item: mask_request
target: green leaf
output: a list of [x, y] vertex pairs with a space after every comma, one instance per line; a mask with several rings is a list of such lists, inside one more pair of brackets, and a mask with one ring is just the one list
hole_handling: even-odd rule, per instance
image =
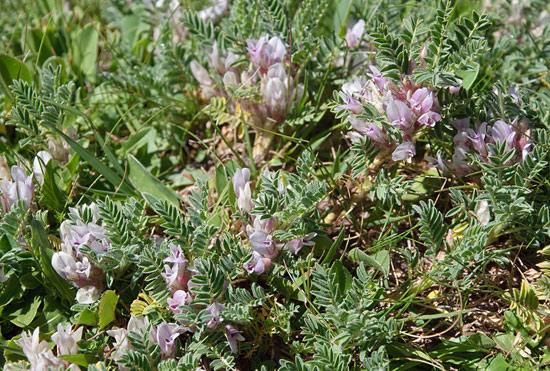
[[32, 242], [33, 254], [39, 258], [41, 269], [45, 279], [44, 287], [54, 295], [59, 296], [59, 295], [67, 300], [69, 304], [73, 302], [76, 294], [74, 288], [55, 271], [51, 264], [53, 253], [47, 236], [40, 222], [36, 220], [31, 221]]
[[341, 261], [337, 260], [333, 263], [331, 269], [331, 273], [333, 273], [335, 278], [335, 282], [339, 292], [339, 296], [343, 296], [352, 286], [352, 276], [350, 272], [345, 268]]
[[224, 196], [224, 200], [219, 200], [223, 202], [228, 196], [230, 203], [234, 203], [234, 193], [225, 191], [228, 183], [232, 189], [232, 182], [230, 182], [231, 174], [233, 174], [238, 167], [237, 163], [230, 159], [229, 161], [221, 165], [216, 168], [216, 174], [215, 179], [216, 189], [219, 197]]
[[20, 307], [14, 311], [10, 313], [3, 313], [2, 316], [10, 321], [17, 326], [21, 328], [25, 328], [29, 326], [36, 316], [39, 307], [42, 302], [42, 296], [37, 295], [30, 301], [26, 302], [24, 306]]
[[378, 252], [372, 256], [367, 255], [367, 254], [358, 248], [353, 248], [349, 253], [349, 258], [354, 261], [359, 262], [363, 262], [368, 265], [373, 267], [381, 271], [386, 275], [388, 274], [389, 270], [389, 262], [390, 264], [389, 256], [389, 252], [386, 250], [382, 250]]
[[507, 363], [503, 355], [501, 354], [497, 354], [490, 362], [488, 366], [485, 370], [488, 371], [501, 371], [512, 370], [511, 366]]
[[99, 306], [99, 325], [100, 329], [104, 328], [115, 319], [115, 309], [119, 298], [113, 290], [107, 290], [102, 296]]
[[94, 80], [96, 67], [98, 48], [98, 33], [93, 24], [89, 23], [77, 32], [73, 40], [72, 48], [73, 62], [74, 66], [89, 79]]
[[62, 212], [64, 210], [66, 203], [66, 195], [61, 189], [63, 188], [62, 184], [62, 180], [58, 165], [55, 161], [50, 161], [45, 165], [44, 178], [44, 182], [41, 191], [41, 196], [39, 202], [41, 205], [46, 206], [58, 212]]
[[468, 91], [472, 86], [476, 79], [479, 73], [480, 68], [480, 64], [474, 63], [472, 67], [473, 67], [473, 69], [467, 70], [460, 70], [456, 72], [456, 75], [462, 78], [463, 82], [463, 83], [462, 87], [466, 90]]
[[133, 155], [128, 155], [128, 178], [136, 189], [143, 194], [148, 193], [160, 200], [165, 200], [171, 203], [175, 206], [179, 206], [180, 197], [172, 190], [166, 187], [145, 168]]
[[78, 317], [78, 323], [84, 325], [93, 326], [97, 325], [98, 319], [97, 313], [87, 308], [85, 308], [80, 313]]
[[147, 30], [149, 26], [145, 23], [141, 21], [138, 15], [133, 14], [131, 15], [127, 15], [122, 18], [121, 26], [122, 40], [125, 43], [129, 50], [132, 50], [137, 42], [141, 33]]
[[7, 96], [11, 97], [11, 92], [8, 87], [11, 85], [13, 80], [23, 80], [30, 84], [31, 84], [32, 80], [31, 75], [27, 67], [24, 63], [13, 57], [6, 54], [0, 54], [0, 85], [6, 94]]
[[119, 188], [119, 186], [121, 191], [132, 194], [133, 190], [125, 183], [124, 184], [122, 178], [111, 169], [104, 164], [96, 157], [78, 143], [72, 139], [60, 130], [54, 127], [50, 127], [66, 140], [73, 150], [79, 154], [81, 158], [85, 161], [97, 171], [104, 176], [106, 180], [110, 182], [114, 187]]
[[343, 241], [345, 234], [345, 228], [342, 227], [336, 240], [331, 246], [327, 254], [323, 260], [322, 264], [328, 264], [333, 258], [336, 252], [340, 247]]
[[67, 318], [70, 314], [69, 310], [64, 307], [57, 299], [51, 296], [44, 296], [44, 305], [42, 311], [38, 313], [35, 319], [32, 323], [30, 327], [33, 328], [40, 327], [40, 333], [50, 333], [56, 331], [57, 325], [60, 323], [66, 322]]
[[336, 10], [333, 16], [333, 30], [340, 36], [342, 36], [346, 26], [346, 22], [349, 15], [352, 4], [352, 0], [340, 0]]
[[77, 354], [75, 355], [63, 355], [58, 357], [62, 359], [76, 365], [85, 367], [98, 361], [97, 357], [91, 354]]
[[146, 145], [154, 140], [157, 134], [156, 130], [151, 127], [145, 127], [139, 131], [135, 134], [131, 136], [131, 138], [122, 143], [121, 147], [116, 153], [120, 156], [124, 156], [133, 151], [135, 151]]

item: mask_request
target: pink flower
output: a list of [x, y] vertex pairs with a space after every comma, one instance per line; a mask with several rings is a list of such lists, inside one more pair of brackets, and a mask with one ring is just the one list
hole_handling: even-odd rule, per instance
[[208, 320], [206, 322], [206, 326], [209, 328], [215, 328], [217, 327], [219, 323], [223, 321], [219, 314], [225, 310], [225, 306], [215, 301], [207, 308], [206, 312]]
[[432, 111], [427, 111], [427, 112], [423, 114], [419, 117], [418, 122], [428, 127], [434, 127], [436, 122], [440, 121], [441, 120], [441, 116], [437, 113]]
[[359, 45], [359, 43], [364, 33], [365, 23], [365, 21], [361, 19], [357, 22], [356, 22], [352, 28], [348, 30], [345, 38], [346, 40], [346, 44], [348, 48], [354, 48]]
[[411, 109], [418, 115], [422, 115], [430, 111], [433, 105], [434, 100], [432, 91], [426, 88], [421, 88], [416, 90], [410, 99]]
[[398, 161], [406, 159], [410, 162], [410, 160], [416, 153], [414, 143], [408, 141], [401, 144], [396, 148], [392, 154], [392, 160], [394, 161]]
[[169, 309], [174, 313], [180, 313], [183, 311], [178, 307], [186, 305], [190, 300], [190, 297], [186, 291], [182, 290], [178, 290], [173, 293], [173, 298], [168, 298], [167, 301], [169, 305]]
[[163, 322], [158, 325], [153, 331], [153, 336], [160, 347], [164, 358], [168, 358], [172, 356], [175, 350], [175, 340], [184, 332], [184, 328], [176, 324]]
[[225, 328], [225, 332], [228, 343], [232, 352], [232, 353], [236, 354], [238, 351], [238, 346], [237, 341], [244, 341], [245, 339], [238, 330], [234, 327], [230, 325], [226, 325]]
[[387, 107], [386, 111], [388, 119], [392, 124], [406, 134], [412, 134], [413, 126], [413, 119], [412, 112], [405, 102], [395, 99], [390, 102], [390, 103]]
[[250, 260], [243, 265], [244, 269], [250, 274], [254, 273], [258, 275], [264, 274], [263, 273], [268, 270], [271, 264], [271, 259], [262, 257], [258, 252], [254, 251], [253, 250], [253, 254]]
[[283, 41], [278, 37], [273, 37], [268, 40], [266, 35], [257, 40], [248, 40], [247, 43], [248, 55], [255, 66], [260, 68], [263, 73], [267, 72], [268, 68], [272, 65], [283, 61], [286, 50]]
[[163, 262], [182, 264], [186, 264], [189, 262], [188, 261], [184, 256], [182, 252], [181, 247], [176, 245], [172, 243], [170, 243], [171, 255], [163, 260], [165, 261]]

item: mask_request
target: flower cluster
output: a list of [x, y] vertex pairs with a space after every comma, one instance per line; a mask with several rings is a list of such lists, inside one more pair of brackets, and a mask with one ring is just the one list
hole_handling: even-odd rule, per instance
[[[244, 264], [245, 270], [250, 274], [254, 273], [258, 275], [262, 274], [270, 268], [272, 260], [283, 250], [288, 251], [296, 255], [304, 246], [314, 246], [312, 239], [316, 236], [316, 233], [311, 233], [301, 238], [296, 238], [286, 242], [280, 242], [275, 239], [272, 234], [276, 230], [277, 218], [273, 217], [251, 216], [252, 223], [246, 226], [246, 232], [249, 239], [253, 254], [250, 260]], [[254, 204], [251, 196], [250, 185], [250, 171], [246, 168], [235, 170], [232, 180], [235, 194], [237, 197], [237, 205], [243, 212], [250, 213], [254, 208]], [[285, 189], [283, 184], [279, 181], [279, 192], [284, 193]], [[266, 172], [266, 176], [270, 177], [272, 174]]]
[[11, 176], [12, 180], [3, 177], [0, 181], [0, 189], [2, 193], [0, 197], [1, 202], [4, 213], [9, 212], [14, 204], [21, 200], [25, 202], [27, 208], [30, 208], [34, 195], [34, 185], [32, 181], [32, 175], [27, 175], [24, 170], [15, 165], [11, 167]]
[[177, 313], [181, 312], [179, 306], [187, 304], [192, 300], [192, 295], [189, 289], [189, 282], [192, 276], [196, 271], [194, 267], [190, 266], [188, 261], [184, 256], [180, 247], [171, 243], [170, 245], [171, 255], [164, 259], [164, 263], [170, 263], [164, 265], [165, 271], [162, 275], [164, 278], [168, 287], [173, 294], [173, 298], [169, 298], [168, 301], [169, 307], [172, 312]]
[[[182, 312], [181, 306], [191, 305], [194, 296], [190, 288], [191, 284], [190, 279], [197, 271], [194, 267], [189, 266], [188, 261], [184, 256], [180, 247], [170, 243], [171, 255], [164, 259], [164, 263], [172, 263], [165, 265], [165, 273], [162, 274], [173, 296], [167, 299], [168, 306], [169, 310], [176, 314]], [[184, 330], [194, 332], [196, 328], [183, 327], [180, 325], [163, 323], [152, 330], [152, 335], [155, 340], [161, 347], [164, 356], [169, 358], [173, 353], [174, 341]], [[226, 309], [223, 304], [214, 301], [204, 312], [204, 322], [207, 329], [215, 330], [224, 319], [219, 315]], [[234, 334], [228, 337], [228, 341], [232, 350], [236, 354], [236, 340], [238, 337]]]
[[515, 150], [515, 156], [506, 164], [510, 165], [513, 163], [524, 160], [529, 153], [532, 145], [527, 135], [528, 125], [528, 120], [515, 121], [509, 124], [499, 119], [490, 126], [485, 121], [475, 129], [470, 128], [470, 120], [467, 118], [454, 121], [453, 126], [457, 129], [457, 133], [454, 138], [455, 149], [452, 157], [452, 161], [444, 161], [439, 151], [437, 159], [431, 159], [434, 166], [444, 171], [453, 170], [460, 176], [464, 176], [476, 170], [475, 166], [467, 164], [467, 155], [470, 153], [477, 155], [482, 162], [491, 163], [490, 157], [494, 155], [489, 144], [494, 144], [496, 145], [505, 143], [507, 151]]
[[368, 79], [358, 78], [343, 85], [339, 94], [344, 103], [336, 107], [336, 111], [345, 110], [349, 113], [348, 117], [353, 129], [350, 135], [353, 140], [358, 140], [367, 137], [376, 145], [381, 148], [395, 147], [384, 126], [380, 126], [375, 123], [361, 118], [365, 111], [363, 104], [369, 104], [376, 108], [380, 114], [384, 114], [391, 125], [398, 130], [401, 136], [401, 142], [393, 152], [392, 157], [393, 161], [410, 160], [416, 153], [414, 142], [414, 134], [423, 127], [432, 128], [441, 118], [436, 96], [433, 90], [416, 84], [404, 76], [400, 83], [396, 84], [383, 76], [376, 67], [370, 65], [370, 71], [367, 75]]
[[[515, 119], [510, 124], [502, 120], [496, 120], [491, 125], [486, 122], [471, 128], [470, 119], [466, 118], [455, 120], [452, 125], [458, 130], [453, 139], [454, 146], [454, 151], [451, 161], [446, 161], [442, 158], [440, 150], [436, 159], [430, 158], [432, 165], [445, 172], [451, 170], [460, 176], [464, 176], [475, 171], [476, 167], [467, 163], [468, 154], [474, 154], [483, 162], [488, 164], [491, 163], [491, 157], [495, 155], [491, 149], [491, 145], [499, 145], [505, 144], [506, 152], [514, 150], [515, 154], [507, 163], [507, 165], [523, 161], [531, 152], [532, 144], [529, 134], [530, 127], [528, 119], [525, 117], [519, 120]], [[516, 86], [510, 85], [506, 94], [513, 102], [519, 106], [523, 104]], [[500, 92], [496, 87], [493, 91], [497, 96]], [[488, 116], [494, 118], [490, 111]]]
[[61, 225], [60, 229], [61, 239], [61, 251], [55, 253], [52, 258], [52, 265], [59, 275], [79, 288], [77, 295], [77, 302], [84, 304], [92, 303], [99, 298], [102, 279], [102, 274], [101, 270], [90, 262], [88, 258], [80, 250], [82, 246], [86, 246], [97, 254], [104, 254], [111, 248], [111, 240], [106, 236], [106, 232], [103, 225], [98, 224], [99, 220], [99, 210], [96, 204], [92, 204], [84, 206], [79, 209], [74, 208], [70, 208], [69, 220], [65, 220]]
[[[23, 332], [20, 339], [14, 342], [21, 347], [30, 364], [32, 370], [40, 370], [59, 369], [76, 371], [81, 369], [77, 365], [61, 359], [59, 356], [78, 354], [78, 343], [82, 337], [83, 327], [79, 327], [77, 330], [73, 331], [69, 323], [65, 328], [62, 324], [58, 324], [56, 332], [51, 336], [51, 340], [57, 345], [57, 356], [53, 353], [49, 343], [45, 340], [39, 341], [40, 331], [38, 326], [32, 334], [29, 332]], [[8, 364], [3, 369], [9, 370], [16, 365]]]
[[[286, 47], [283, 41], [278, 37], [261, 36], [258, 40], [247, 40], [248, 57], [251, 64], [249, 69], [234, 65], [239, 56], [230, 52], [221, 51], [216, 41], [208, 53], [207, 58], [210, 70], [214, 72], [216, 76], [211, 77], [207, 69], [201, 65], [195, 60], [191, 62], [190, 67], [194, 77], [200, 84], [203, 92], [207, 97], [218, 96], [235, 98], [230, 107], [235, 108], [237, 104], [250, 115], [255, 124], [265, 127], [272, 127], [274, 123], [282, 122], [288, 109], [294, 101], [300, 100], [304, 89], [302, 84], [296, 84], [292, 71], [292, 66], [285, 62]], [[261, 99], [252, 99], [236, 92], [240, 89], [252, 90], [259, 93]]]

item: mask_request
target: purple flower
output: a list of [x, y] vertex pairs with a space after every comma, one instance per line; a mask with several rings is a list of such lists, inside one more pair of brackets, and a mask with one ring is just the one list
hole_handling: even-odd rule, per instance
[[263, 274], [266, 270], [268, 270], [271, 264], [271, 259], [262, 257], [257, 251], [253, 251], [253, 255], [249, 261], [243, 264], [244, 269], [250, 274], [254, 273], [259, 275]]
[[178, 307], [186, 305], [189, 301], [190, 297], [186, 291], [182, 290], [178, 290], [173, 293], [173, 298], [168, 298], [167, 301], [169, 305], [169, 309], [174, 313], [180, 313], [183, 311]]
[[354, 48], [359, 45], [359, 41], [360, 41], [363, 35], [365, 26], [365, 21], [361, 19], [357, 22], [356, 22], [352, 28], [347, 31], [346, 38], [346, 44], [348, 48]]
[[165, 261], [163, 262], [182, 264], [186, 264], [189, 262], [188, 261], [184, 256], [180, 247], [172, 243], [171, 242], [169, 246], [171, 250], [171, 255], [163, 260]]
[[257, 40], [248, 40], [247, 43], [248, 54], [255, 67], [258, 67], [265, 73], [272, 64], [282, 62], [284, 58], [286, 50], [283, 41], [278, 37], [273, 37], [268, 40], [266, 35]]
[[396, 148], [392, 154], [392, 160], [394, 161], [398, 161], [406, 159], [410, 162], [410, 160], [416, 153], [414, 143], [408, 141], [401, 144]]
[[244, 341], [245, 339], [238, 330], [234, 327], [230, 325], [226, 325], [225, 328], [225, 333], [232, 353], [236, 354], [238, 351], [238, 346], [237, 341]]
[[508, 124], [501, 120], [498, 120], [493, 124], [491, 133], [493, 139], [496, 143], [500, 143], [507, 142], [507, 150], [514, 148], [515, 140], [516, 133], [512, 126]]
[[232, 178], [234, 193], [238, 196], [240, 192], [241, 189], [249, 182], [250, 178], [250, 170], [247, 168], [242, 168], [244, 169], [237, 168]]
[[355, 114], [359, 114], [363, 112], [363, 109], [361, 105], [358, 100], [350, 96], [345, 95], [343, 92], [339, 92], [340, 97], [342, 98], [345, 103], [336, 107], [335, 110], [338, 111], [344, 110], [348, 110]]
[[355, 114], [359, 114], [363, 112], [363, 108], [357, 98], [363, 96], [365, 84], [368, 83], [363, 79], [358, 78], [351, 82], [345, 83], [342, 87], [342, 91], [339, 92], [339, 95], [345, 103], [345, 104], [337, 106], [335, 109], [337, 111], [344, 110], [348, 110]]
[[376, 124], [372, 123], [370, 123], [366, 131], [366, 136], [370, 138], [374, 143], [379, 145], [382, 146], [389, 146], [390, 142], [390, 138], [389, 137], [383, 128], [379, 128]]
[[275, 118], [281, 117], [286, 109], [286, 104], [287, 90], [284, 81], [277, 77], [269, 78], [268, 79], [264, 89], [262, 89], [263, 98], [264, 98], [270, 117]]
[[437, 113], [432, 111], [428, 111], [420, 116], [418, 120], [418, 122], [428, 127], [434, 127], [436, 122], [440, 121], [441, 120], [441, 116]]
[[380, 71], [374, 66], [370, 65], [369, 68], [371, 72], [366, 74], [375, 82], [375, 83], [378, 88], [382, 92], [384, 92], [389, 81], [387, 78], [384, 78]]
[[519, 88], [511, 83], [510, 82], [509, 87], [507, 93], [509, 94], [519, 107], [520, 106], [522, 105], [522, 101], [520, 97], [519, 96]]
[[250, 185], [249, 178], [250, 180], [250, 171], [246, 168], [241, 169], [237, 169], [234, 174], [232, 178], [234, 192], [237, 197], [237, 204], [240, 209], [246, 212], [250, 212], [254, 207], [252, 200]]
[[164, 358], [168, 358], [172, 356], [175, 350], [175, 340], [185, 331], [182, 327], [176, 324], [169, 323], [163, 322], [158, 325], [154, 331], [154, 337], [157, 343], [160, 347]]
[[390, 103], [387, 107], [386, 111], [389, 121], [396, 127], [406, 134], [411, 134], [413, 129], [413, 119], [412, 112], [405, 102], [395, 99], [390, 102]]
[[411, 108], [417, 115], [422, 115], [430, 111], [433, 105], [434, 100], [432, 91], [426, 88], [421, 88], [416, 90], [410, 99]]
[[277, 251], [272, 236], [262, 231], [256, 231], [249, 237], [252, 249], [257, 252], [266, 257], [272, 258], [277, 255]]
[[313, 232], [301, 238], [298, 238], [291, 240], [285, 244], [285, 250], [289, 251], [295, 255], [297, 255], [300, 250], [301, 250], [303, 246], [312, 246], [316, 243], [310, 240], [313, 239], [317, 234]]
[[206, 326], [209, 328], [215, 328], [217, 327], [219, 323], [223, 321], [224, 320], [220, 318], [220, 313], [225, 310], [225, 306], [215, 301], [207, 308], [206, 312], [208, 320], [206, 322]]
[[482, 157], [486, 158], [488, 155], [488, 149], [486, 145], [487, 127], [487, 123], [484, 122], [478, 129], [478, 131], [469, 130], [469, 139], [471, 140], [472, 146]]

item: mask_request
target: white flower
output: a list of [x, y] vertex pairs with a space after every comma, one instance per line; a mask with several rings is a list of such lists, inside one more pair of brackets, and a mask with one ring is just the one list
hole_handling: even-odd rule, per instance
[[33, 164], [33, 168], [34, 176], [37, 180], [40, 185], [43, 185], [44, 179], [44, 174], [48, 163], [52, 158], [49, 152], [45, 151], [40, 151], [34, 159]]
[[86, 286], [81, 288], [77, 291], [76, 298], [77, 302], [80, 304], [91, 304], [98, 300], [101, 294], [98, 288], [94, 286], [90, 285], [91, 286]]
[[53, 354], [48, 342], [39, 340], [39, 328], [37, 327], [31, 335], [30, 332], [23, 332], [20, 339], [14, 342], [21, 347], [31, 366], [31, 369], [36, 371], [47, 370], [50, 368], [57, 369], [62, 366], [62, 362]]
[[57, 330], [51, 337], [52, 341], [57, 345], [57, 355], [73, 355], [78, 353], [78, 347], [77, 342], [81, 340], [82, 337], [83, 327], [79, 327], [76, 331], [72, 331], [70, 324], [67, 324], [66, 328], [63, 328], [63, 325], [59, 324], [58, 323]]

